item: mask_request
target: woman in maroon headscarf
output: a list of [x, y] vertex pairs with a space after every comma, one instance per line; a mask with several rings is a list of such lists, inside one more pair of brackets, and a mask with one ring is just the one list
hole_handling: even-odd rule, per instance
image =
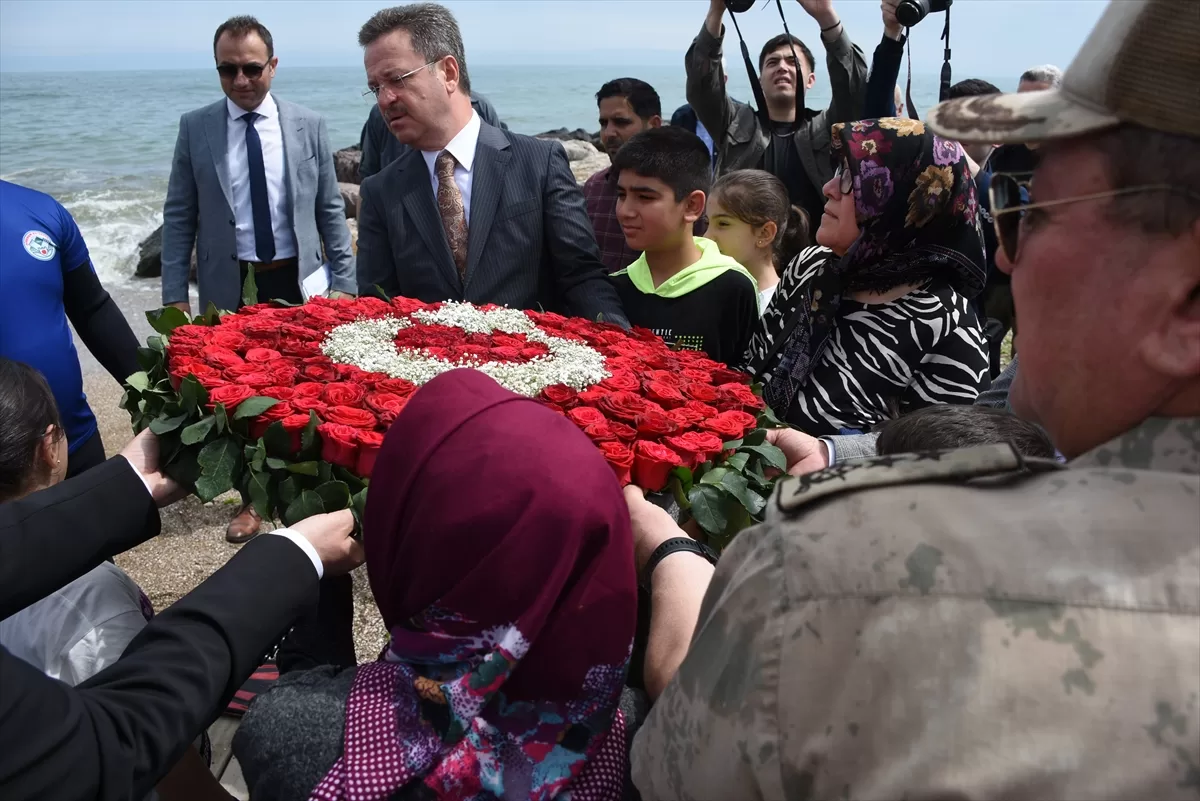
[[509, 392], [478, 371], [456, 370], [438, 377], [416, 393], [388, 432], [374, 469], [364, 523], [364, 542], [371, 587], [392, 640], [379, 661], [342, 671], [329, 667], [288, 674], [254, 702], [233, 744], [253, 799], [557, 799], [620, 798], [627, 756], [623, 718], [617, 710], [634, 632], [636, 595], [629, 515], [616, 479], [597, 449], [572, 423], [535, 402]]

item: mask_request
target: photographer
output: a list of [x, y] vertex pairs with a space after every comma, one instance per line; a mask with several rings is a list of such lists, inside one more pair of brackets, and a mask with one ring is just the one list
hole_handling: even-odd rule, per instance
[[[703, 26], [686, 55], [687, 97], [699, 120], [714, 137], [718, 174], [745, 168], [763, 168], [780, 178], [788, 189], [791, 202], [807, 210], [815, 228], [818, 224], [825, 204], [820, 188], [833, 176], [829, 158], [832, 124], [860, 119], [868, 67], [862, 51], [850, 41], [830, 0], [797, 0], [820, 27], [832, 89], [832, 103], [824, 112], [805, 108], [797, 114], [797, 81], [801, 79], [806, 90], [816, 85], [812, 52], [800, 40], [782, 33], [768, 41], [759, 55], [758, 66], [770, 129], [750, 106], [729, 99], [722, 66], [725, 2], [712, 0]], [[793, 57], [793, 44], [800, 64]]]

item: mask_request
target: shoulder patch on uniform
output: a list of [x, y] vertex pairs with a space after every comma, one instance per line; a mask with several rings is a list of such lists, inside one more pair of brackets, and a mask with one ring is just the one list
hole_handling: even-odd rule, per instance
[[776, 496], [779, 509], [786, 513], [795, 511], [804, 506], [840, 493], [878, 487], [931, 482], [961, 482], [972, 478], [1009, 473], [1057, 469], [1061, 466], [1051, 460], [1022, 457], [1010, 444], [1002, 443], [961, 449], [880, 456], [837, 464], [827, 469], [802, 476], [788, 477], [780, 481]]

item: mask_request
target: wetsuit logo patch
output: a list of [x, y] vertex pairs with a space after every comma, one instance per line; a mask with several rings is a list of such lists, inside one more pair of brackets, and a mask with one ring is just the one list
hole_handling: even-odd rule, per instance
[[50, 261], [56, 255], [56, 246], [48, 234], [37, 230], [32, 230], [25, 233], [23, 237], [23, 246], [28, 253], [36, 259], [43, 261]]

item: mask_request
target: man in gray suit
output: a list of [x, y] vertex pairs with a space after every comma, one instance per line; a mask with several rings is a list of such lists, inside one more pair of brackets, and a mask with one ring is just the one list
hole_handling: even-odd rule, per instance
[[163, 302], [189, 312], [188, 271], [193, 245], [197, 250], [200, 313], [212, 302], [221, 310], [237, 309], [247, 271], [254, 269], [259, 298], [303, 302], [306, 294], [357, 293], [352, 248], [323, 117], [308, 109], [273, 97], [269, 90], [278, 64], [270, 32], [253, 17], [239, 16], [222, 23], [214, 38], [214, 55], [226, 99], [182, 115], [164, 210], [162, 290]]
[[[315, 294], [355, 295], [357, 289], [350, 238], [323, 118], [306, 108], [273, 97], [269, 91], [277, 64], [270, 32], [253, 17], [231, 17], [216, 30], [213, 53], [226, 99], [182, 115], [165, 205], [162, 256], [162, 302], [190, 313], [188, 279], [190, 256], [195, 245], [198, 261], [199, 311], [203, 312], [211, 301], [220, 310], [237, 310], [247, 274], [253, 270], [259, 299], [298, 303]], [[256, 534], [261, 522], [251, 506], [245, 506], [231, 522], [226, 535], [230, 542], [244, 542]]]
[[551, 310], [628, 325], [619, 300], [603, 269], [582, 195], [561, 144], [507, 132], [482, 122], [472, 107], [462, 39], [455, 18], [441, 5], [422, 3], [381, 10], [360, 31], [368, 83], [392, 134], [412, 149], [361, 184], [357, 276], [361, 295], [375, 292], [376, 286], [389, 296], [402, 295], [430, 302], [453, 300]]

